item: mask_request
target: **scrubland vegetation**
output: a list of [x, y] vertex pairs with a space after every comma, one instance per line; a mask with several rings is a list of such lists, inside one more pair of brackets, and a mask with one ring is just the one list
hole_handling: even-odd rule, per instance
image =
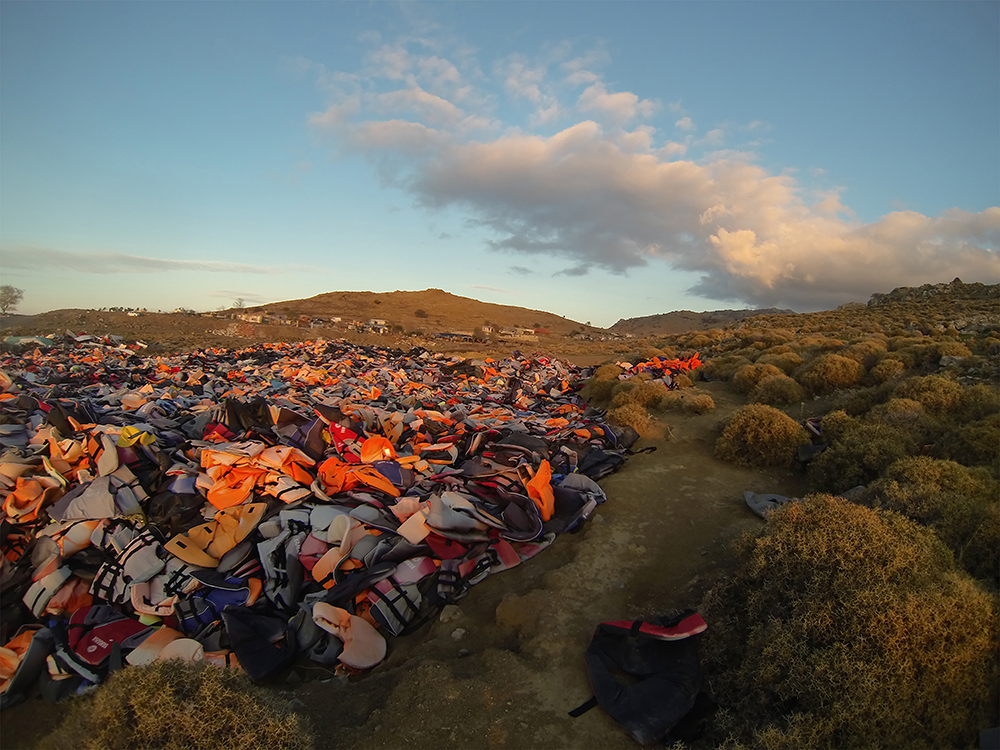
[[242, 670], [220, 668], [203, 663], [194, 666], [174, 659], [140, 667], [131, 667], [114, 673], [100, 689], [83, 698], [74, 700], [58, 729], [40, 743], [40, 747], [63, 750], [144, 750], [150, 747], [166, 750], [272, 750], [276, 748], [303, 750], [314, 746], [307, 719], [295, 713], [272, 690], [254, 686]]
[[[979, 730], [998, 724], [998, 590], [1000, 583], [1000, 287], [956, 282], [876, 295], [870, 304], [820, 313], [753, 317], [735, 327], [682, 334], [640, 344], [685, 354], [698, 350], [706, 363], [693, 378], [722, 381], [748, 402], [721, 425], [715, 451], [720, 460], [754, 466], [792, 466], [812, 494], [771, 513], [762, 532], [737, 544], [735, 572], [710, 590], [701, 610], [710, 626], [704, 637], [708, 690], [720, 705], [707, 740], [728, 748], [976, 747]], [[616, 380], [620, 369], [607, 364], [596, 371], [585, 392], [592, 402], [609, 404], [608, 417], [643, 429], [663, 420], [669, 398], [650, 384]], [[848, 500], [834, 496], [862, 485]]]

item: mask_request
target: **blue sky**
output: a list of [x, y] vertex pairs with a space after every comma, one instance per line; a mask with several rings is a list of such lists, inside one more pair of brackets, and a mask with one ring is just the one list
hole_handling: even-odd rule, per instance
[[678, 309], [772, 306], [820, 310], [897, 286], [949, 280], [1000, 282], [1000, 3], [525, 2], [385, 3], [26, 3], [0, 3], [0, 270], [3, 282], [25, 290], [20, 312], [117, 305], [212, 310], [243, 297], [251, 305], [331, 291], [439, 288], [481, 300], [543, 309], [597, 324]]

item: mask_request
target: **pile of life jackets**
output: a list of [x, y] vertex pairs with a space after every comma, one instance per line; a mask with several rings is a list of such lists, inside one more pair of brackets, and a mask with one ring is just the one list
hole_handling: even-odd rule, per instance
[[607, 497], [595, 480], [621, 466], [637, 434], [608, 424], [576, 395], [587, 373], [545, 356], [469, 361], [416, 349], [405, 351], [332, 342], [258, 345], [235, 351], [207, 349], [169, 357], [151, 356], [113, 339], [52, 337], [53, 346], [0, 355], [0, 538], [2, 542], [0, 684], [3, 706], [22, 700], [37, 685], [53, 700], [100, 681], [117, 668], [173, 657], [241, 668], [257, 681], [303, 657], [346, 673], [372, 668], [386, 656], [387, 637], [411, 632], [488, 575], [519, 565], [552, 544], [557, 535], [577, 529]]
[[676, 388], [675, 378], [678, 374], [692, 371], [699, 367], [703, 364], [697, 352], [690, 356], [682, 358], [662, 358], [655, 356], [650, 359], [636, 363], [626, 362], [616, 362], [623, 370], [618, 379], [625, 380], [630, 379], [642, 373], [647, 373], [653, 381], [663, 382], [668, 388]]

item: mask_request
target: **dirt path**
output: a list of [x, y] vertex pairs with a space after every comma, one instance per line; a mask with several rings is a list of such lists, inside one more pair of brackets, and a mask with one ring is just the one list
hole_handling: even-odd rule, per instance
[[633, 740], [599, 709], [573, 720], [566, 713], [592, 695], [582, 658], [596, 625], [603, 620], [654, 616], [697, 605], [707, 584], [729, 558], [728, 542], [738, 532], [758, 528], [761, 522], [742, 503], [743, 489], [795, 495], [801, 491], [801, 478], [787, 471], [739, 469], [714, 459], [714, 424], [739, 405], [721, 383], [704, 387], [717, 402], [716, 412], [702, 416], [667, 415], [674, 440], [654, 442], [657, 452], [632, 457], [625, 468], [602, 482], [609, 499], [581, 533], [560, 538], [548, 551], [518, 568], [492, 577], [475, 587], [455, 610], [413, 636], [391, 640], [389, 659], [372, 673], [354, 681], [336, 679], [309, 681], [289, 691], [313, 718], [319, 747], [505, 748], [510, 747], [635, 748]]

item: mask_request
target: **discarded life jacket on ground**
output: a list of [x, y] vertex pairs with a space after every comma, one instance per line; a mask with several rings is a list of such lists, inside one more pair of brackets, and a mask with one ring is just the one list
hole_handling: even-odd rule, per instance
[[[707, 627], [700, 615], [689, 611], [671, 618], [660, 618], [658, 622], [622, 621], [601, 623], [597, 628], [585, 656], [588, 673], [594, 693], [594, 697], [569, 713], [574, 718], [599, 704], [641, 744], [648, 745], [664, 738], [670, 731], [694, 706], [701, 687], [701, 673], [695, 636]], [[629, 684], [624, 683], [615, 676], [616, 671], [630, 676]]]

